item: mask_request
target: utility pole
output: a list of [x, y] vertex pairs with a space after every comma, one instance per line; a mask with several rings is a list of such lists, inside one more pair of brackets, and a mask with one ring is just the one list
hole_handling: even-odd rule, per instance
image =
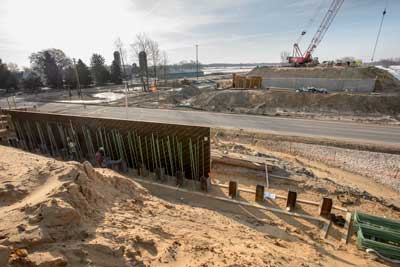
[[74, 69], [77, 82], [78, 90], [80, 98], [82, 99], [82, 94], [80, 82], [79, 75], [77, 70], [75, 58], [73, 60], [74, 65]]
[[386, 0], [386, 6], [382, 14], [382, 16], [378, 32], [376, 40], [374, 47], [373, 52], [371, 59], [371, 62], [375, 61], [374, 60], [376, 51], [379, 41], [382, 30], [384, 20], [387, 13], [388, 0], [387, 2]]
[[198, 53], [198, 49], [199, 45], [197, 43], [196, 45], [196, 63], [197, 77], [197, 81], [199, 78], [199, 68]]
[[125, 66], [124, 57], [122, 53], [122, 47], [117, 47], [119, 48], [120, 58], [121, 61], [120, 62], [122, 65], [122, 69], [124, 74], [124, 78], [127, 91], [129, 89], [128, 78], [128, 76], [126, 72]]
[[129, 87], [128, 78], [125, 67], [124, 57], [122, 53], [122, 48], [123, 47], [119, 46], [120, 60], [119, 64], [123, 65], [122, 66], [123, 71], [124, 75], [125, 87], [125, 104], [126, 118], [128, 118], [128, 95]]

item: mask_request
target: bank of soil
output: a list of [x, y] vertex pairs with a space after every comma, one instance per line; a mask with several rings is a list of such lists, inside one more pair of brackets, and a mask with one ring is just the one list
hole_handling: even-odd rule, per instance
[[242, 132], [243, 133], [221, 130], [213, 130], [213, 135], [217, 143], [234, 144], [242, 146], [253, 153], [259, 153], [269, 155], [280, 155], [284, 158], [298, 163], [305, 166], [313, 167], [317, 173], [319, 172], [325, 177], [335, 177], [335, 181], [375, 196], [376, 198], [384, 199], [387, 205], [393, 205], [400, 209], [400, 185], [399, 181], [400, 175], [400, 155], [337, 147], [318, 144], [312, 144], [302, 143], [297, 140], [280, 140], [277, 138], [270, 138], [260, 135]]
[[193, 97], [190, 101], [194, 108], [199, 109], [216, 112], [225, 112], [279, 116], [288, 116], [329, 119], [372, 122], [379, 123], [398, 123], [400, 119], [400, 95], [387, 96], [381, 95], [359, 95], [339, 93], [331, 94], [314, 94], [260, 90], [223, 90], [217, 91], [205, 92], [197, 96]]
[[[337, 240], [342, 236], [335, 230], [328, 239], [321, 239], [319, 226], [307, 221], [265, 212], [249, 211], [228, 212], [212, 201], [201, 208], [190, 202], [190, 198], [177, 198], [171, 192], [162, 199], [155, 196], [132, 179], [109, 170], [95, 169], [88, 163], [63, 162], [6, 147], [0, 147], [0, 190], [3, 201], [0, 205], [0, 265], [22, 266], [203, 266], [385, 266], [376, 259], [357, 250], [354, 245], [344, 246]], [[376, 213], [392, 216], [390, 209], [373, 200], [361, 200], [363, 207], [377, 206]], [[318, 199], [321, 195], [315, 186], [317, 179], [303, 189], [309, 188]], [[212, 178], [223, 180], [225, 175], [217, 173], [222, 169], [216, 168]], [[299, 176], [305, 178], [310, 176], [303, 171], [298, 171]], [[291, 163], [286, 163], [289, 170], [295, 170]], [[327, 190], [335, 189], [332, 184]], [[156, 191], [162, 195], [162, 188]]]
[[395, 92], [400, 92], [400, 80], [396, 79], [392, 74], [385, 70], [371, 66], [372, 67], [317, 67], [297, 68], [289, 67], [291, 68], [262, 67], [253, 69], [252, 71], [247, 74], [250, 76], [260, 76], [264, 78], [317, 78], [340, 79], [377, 79], [375, 91], [384, 93]]

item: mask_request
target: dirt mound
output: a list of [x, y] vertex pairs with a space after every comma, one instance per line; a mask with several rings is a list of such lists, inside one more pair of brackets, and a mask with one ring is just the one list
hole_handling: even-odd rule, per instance
[[236, 112], [254, 114], [274, 115], [278, 113], [290, 113], [294, 114], [305, 113], [312, 113], [316, 115], [326, 115], [377, 116], [399, 116], [400, 112], [400, 107], [398, 104], [400, 100], [400, 96], [385, 96], [363, 95], [333, 94], [323, 95], [325, 94], [305, 94], [286, 92], [272, 92], [257, 90], [224, 90], [204, 93], [196, 97], [191, 100], [193, 107], [210, 111], [231, 112]]
[[[182, 197], [176, 202], [168, 202], [152, 196], [148, 191], [130, 179], [109, 170], [95, 169], [88, 163], [66, 163], [0, 146], [0, 156], [0, 163], [6, 173], [0, 177], [0, 185], [11, 182], [17, 187], [25, 184], [27, 192], [23, 196], [8, 199], [8, 204], [0, 204], [0, 266], [7, 266], [6, 261], [11, 267], [22, 266], [36, 267], [71, 266], [154, 266], [158, 267], [209, 266], [349, 266], [382, 266], [377, 263], [361, 257], [353, 250], [339, 245], [328, 245], [320, 239], [320, 229], [314, 225], [305, 221], [296, 221], [295, 226], [290, 225], [282, 218], [273, 214], [264, 215], [256, 210], [251, 211], [265, 219], [261, 221], [252, 215], [243, 216], [220, 211], [207, 200], [207, 209], [185, 205], [189, 196]], [[170, 198], [178, 192], [166, 193]], [[31, 169], [31, 176], [23, 176]], [[24, 184], [27, 178], [31, 183]], [[38, 173], [32, 173], [37, 167]], [[17, 160], [25, 158], [25, 162]]]
[[260, 76], [264, 78], [317, 78], [340, 79], [377, 79], [376, 92], [400, 92], [400, 81], [387, 71], [385, 70], [374, 67], [328, 67], [292, 68], [260, 67], [252, 70], [248, 75], [251, 76]]
[[[11, 247], [13, 251], [10, 258], [10, 266], [67, 266], [67, 262], [82, 261], [86, 257], [83, 251], [81, 242], [95, 237], [95, 229], [105, 219], [105, 212], [113, 206], [116, 201], [128, 201], [134, 204], [136, 211], [140, 214], [142, 203], [150, 198], [148, 192], [137, 184], [110, 171], [100, 173], [94, 170], [90, 163], [64, 163], [14, 150], [1, 147], [1, 154], [7, 154], [9, 158], [14, 153], [33, 160], [43, 167], [36, 172], [37, 165], [27, 169], [30, 173], [37, 173], [27, 177], [17, 162], [10, 162], [6, 174], [0, 178], [1, 185], [3, 189], [2, 194], [9, 196], [0, 204], [0, 244]], [[109, 263], [113, 266], [118, 266], [116, 257], [112, 249], [85, 244], [96, 253], [111, 253]], [[71, 243], [66, 252], [64, 243]], [[51, 249], [42, 250], [50, 244], [52, 244]], [[40, 265], [44, 259], [47, 265]], [[4, 167], [5, 162], [0, 160]], [[23, 192], [20, 188], [26, 188]], [[100, 266], [110, 266], [106, 264]]]
[[185, 85], [184, 87], [179, 90], [174, 89], [174, 91], [170, 94], [165, 97], [165, 99], [161, 101], [164, 104], [168, 103], [169, 104], [177, 104], [185, 101], [191, 98], [201, 94], [201, 93], [200, 89], [190, 85]]

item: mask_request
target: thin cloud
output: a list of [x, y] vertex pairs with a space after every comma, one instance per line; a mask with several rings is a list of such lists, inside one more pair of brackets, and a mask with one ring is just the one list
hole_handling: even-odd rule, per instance
[[[281, 50], [289, 50], [303, 29], [308, 28], [308, 33], [302, 44], [306, 44], [318, 26], [331, 0], [300, 0], [296, 1], [274, 0], [120, 0], [109, 1], [89, 0], [0, 0], [0, 58], [7, 62], [15, 62], [21, 65], [29, 65], [28, 56], [33, 52], [46, 48], [55, 47], [63, 50], [72, 57], [81, 58], [87, 62], [94, 51], [100, 53], [106, 58], [107, 62], [111, 62], [115, 39], [119, 36], [126, 45], [134, 42], [136, 34], [144, 32], [160, 43], [161, 48], [170, 53], [170, 62], [176, 62], [193, 57], [194, 44], [199, 44], [206, 50], [202, 56], [202, 62], [224, 61], [260, 61], [278, 61]], [[365, 0], [350, 0], [345, 2], [339, 14], [318, 51], [318, 57], [340, 57], [342, 53], [349, 54], [341, 48], [344, 39], [347, 47], [356, 47], [354, 56], [359, 57], [370, 52], [367, 44], [360, 47], [360, 43], [369, 44], [371, 37], [375, 35], [379, 20], [383, 1]], [[397, 56], [397, 50], [385, 40], [396, 43], [400, 42], [399, 24], [400, 18], [393, 15], [400, 12], [400, 1], [391, 0], [387, 23], [382, 34], [381, 57]], [[358, 36], [352, 32], [363, 34]], [[386, 32], [391, 32], [390, 37]]]

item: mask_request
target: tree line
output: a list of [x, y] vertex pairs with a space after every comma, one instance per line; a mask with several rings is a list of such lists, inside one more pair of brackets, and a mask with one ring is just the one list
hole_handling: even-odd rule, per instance
[[121, 84], [123, 79], [122, 68], [119, 58], [119, 52], [114, 52], [114, 58], [111, 67], [106, 66], [104, 57], [99, 54], [93, 54], [90, 60], [90, 67], [85, 64], [82, 59], [78, 59], [77, 62], [70, 58], [60, 49], [47, 49], [31, 54], [29, 58], [31, 66], [21, 71], [13, 64], [4, 64], [0, 58], [0, 89], [4, 89], [11, 91], [22, 88], [29, 91], [33, 91], [42, 87], [48, 87], [54, 89], [70, 88], [75, 90], [79, 86], [82, 88], [91, 86], [92, 84], [99, 85], [103, 85], [108, 83]]
[[[134, 63], [130, 65], [127, 62], [127, 53], [122, 41], [118, 38], [115, 43], [115, 49], [111, 65], [107, 65], [105, 59], [101, 54], [95, 53], [91, 56], [89, 66], [81, 59], [75, 60], [69, 57], [59, 48], [46, 49], [33, 53], [29, 57], [30, 67], [19, 70], [15, 64], [5, 64], [0, 60], [0, 89], [6, 89], [7, 92], [21, 89], [33, 91], [42, 87], [47, 87], [55, 89], [70, 88], [72, 89], [88, 87], [92, 85], [104, 85], [109, 83], [120, 84], [124, 81], [133, 77], [131, 76], [140, 72], [138, 65]], [[137, 62], [139, 53], [143, 51], [146, 52], [151, 76], [157, 80], [163, 76], [166, 77], [168, 58], [165, 51], [161, 51], [158, 42], [150, 38], [145, 33], [136, 35], [135, 41], [129, 47], [133, 60]]]

